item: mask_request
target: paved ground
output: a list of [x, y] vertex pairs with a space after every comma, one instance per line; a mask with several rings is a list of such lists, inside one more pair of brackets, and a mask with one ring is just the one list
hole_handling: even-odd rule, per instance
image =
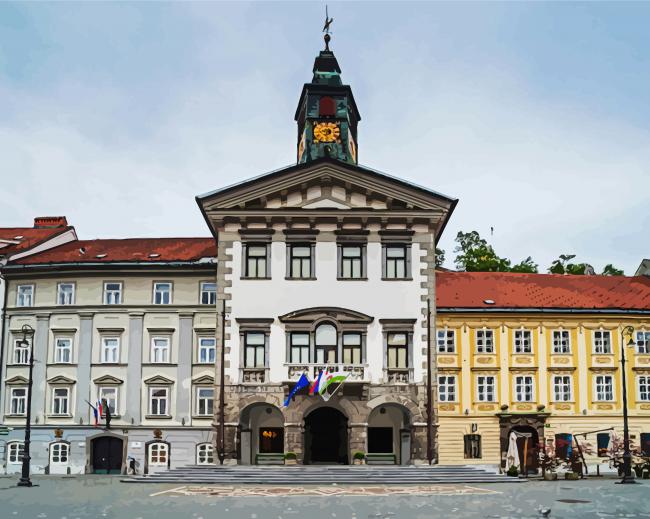
[[[332, 486], [302, 489], [298, 487], [209, 487], [160, 484], [126, 484], [111, 476], [50, 477], [34, 477], [34, 482], [40, 486], [30, 489], [14, 487], [16, 478], [0, 477], [0, 519], [150, 519], [302, 519], [388, 519], [475, 518], [540, 518], [539, 508], [551, 508], [550, 518], [650, 518], [650, 484], [647, 480], [637, 485], [619, 486], [609, 479], [596, 479], [573, 482], [531, 482], [523, 484], [441, 485], [423, 487], [366, 487], [362, 496], [359, 489]], [[389, 493], [394, 489], [400, 493]]]

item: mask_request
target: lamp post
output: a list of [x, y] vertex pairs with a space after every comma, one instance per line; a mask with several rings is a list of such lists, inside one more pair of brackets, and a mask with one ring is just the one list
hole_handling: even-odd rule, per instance
[[[634, 346], [634, 342], [633, 338], [634, 330], [633, 326], [627, 326], [622, 329], [621, 335], [622, 339], [621, 344], [622, 387], [623, 397], [624, 442], [623, 467], [623, 476], [619, 484], [625, 484], [636, 483], [632, 474], [630, 444], [628, 419], [627, 398], [626, 375], [626, 366], [625, 347]], [[625, 336], [630, 336], [629, 342], [625, 343]]]
[[22, 487], [31, 487], [32, 483], [30, 479], [30, 448], [31, 426], [31, 406], [33, 378], [34, 356], [34, 347], [32, 339], [34, 335], [34, 330], [29, 324], [24, 324], [21, 330], [23, 337], [20, 342], [21, 345], [29, 346], [30, 353], [29, 360], [29, 374], [26, 409], [26, 422], [24, 440], [23, 456], [22, 461], [22, 474], [17, 486]]

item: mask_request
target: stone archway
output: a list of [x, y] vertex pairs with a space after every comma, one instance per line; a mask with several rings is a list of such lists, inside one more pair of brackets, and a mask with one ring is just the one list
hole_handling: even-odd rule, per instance
[[304, 443], [305, 449], [304, 464], [349, 464], [348, 450], [348, 420], [346, 416], [334, 407], [326, 406], [319, 406], [304, 417]]
[[369, 460], [378, 455], [387, 463], [392, 463], [404, 465], [409, 464], [411, 457], [411, 437], [412, 431], [410, 413], [407, 408], [400, 404], [392, 403], [380, 404], [372, 410], [368, 418], [367, 441], [367, 451]]
[[[501, 467], [505, 470], [509, 438], [510, 432], [515, 431], [527, 433], [531, 434], [531, 443], [533, 443], [534, 453], [527, 456], [528, 460], [534, 461], [535, 471], [537, 467], [537, 459], [536, 452], [540, 442], [544, 442], [544, 427], [549, 413], [538, 412], [540, 413], [521, 414], [499, 413], [500, 437], [501, 459]], [[523, 446], [520, 449], [520, 457], [523, 453]]]
[[259, 463], [258, 457], [266, 455], [279, 455], [284, 453], [284, 417], [282, 411], [276, 406], [270, 403], [258, 401], [250, 404], [242, 409], [239, 419], [239, 427], [238, 456], [240, 464], [246, 465]]

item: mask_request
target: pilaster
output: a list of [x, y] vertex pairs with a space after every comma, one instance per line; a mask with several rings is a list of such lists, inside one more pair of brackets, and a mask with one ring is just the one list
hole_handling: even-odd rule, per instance
[[50, 314], [37, 315], [37, 320], [34, 338], [34, 358], [35, 360], [33, 372], [32, 403], [32, 418], [35, 423], [44, 422], [44, 414], [46, 407], [46, 368], [48, 360], [48, 346], [49, 332]]
[[123, 396], [126, 400], [126, 406], [125, 419], [130, 421], [134, 424], [140, 424], [141, 418], [141, 396], [142, 364], [143, 324], [144, 313], [133, 312], [129, 314], [128, 358], [127, 381]]
[[89, 423], [91, 410], [85, 401], [93, 402], [97, 399], [91, 397], [90, 392], [91, 361], [93, 329], [93, 313], [80, 313], [80, 329], [77, 374], [76, 401], [75, 410], [75, 422], [79, 424], [82, 419], [84, 423]]
[[193, 334], [193, 313], [182, 313], [179, 317], [180, 321], [179, 330], [179, 346], [177, 372], [176, 415], [178, 420], [185, 420], [186, 423], [190, 423], [192, 394], [191, 381]]

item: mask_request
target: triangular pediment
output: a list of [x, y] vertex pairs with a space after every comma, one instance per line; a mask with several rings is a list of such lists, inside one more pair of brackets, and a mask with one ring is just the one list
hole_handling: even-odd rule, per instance
[[156, 375], [154, 376], [149, 378], [145, 380], [144, 381], [145, 384], [150, 384], [148, 385], [155, 384], [167, 385], [175, 383], [174, 382], [174, 381], [161, 375]]
[[5, 380], [5, 384], [19, 385], [28, 383], [28, 379], [22, 376], [18, 375]]
[[215, 378], [210, 375], [204, 374], [204, 375], [193, 378], [192, 381], [193, 384], [214, 384], [214, 379]]
[[67, 377], [62, 375], [58, 375], [51, 378], [47, 380], [48, 383], [53, 384], [74, 384], [77, 382], [76, 381]]
[[118, 385], [123, 383], [123, 380], [120, 379], [110, 375], [105, 375], [94, 379], [93, 382], [98, 385], [101, 384], [108, 385], [106, 384], [114, 385]]

